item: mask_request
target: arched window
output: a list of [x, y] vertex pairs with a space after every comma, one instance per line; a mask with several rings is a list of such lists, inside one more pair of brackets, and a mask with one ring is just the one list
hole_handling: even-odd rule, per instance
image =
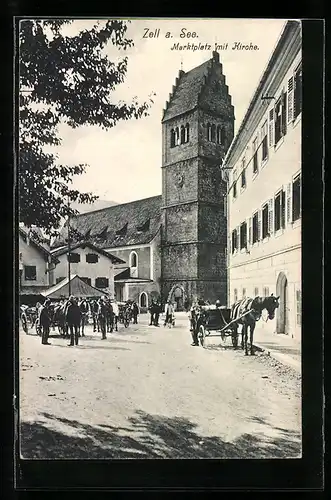
[[130, 270], [130, 277], [137, 277], [138, 275], [138, 256], [136, 252], [134, 251], [133, 250], [130, 254], [129, 260]]
[[211, 125], [209, 122], [207, 125], [207, 140], [210, 141], [211, 141]]
[[189, 142], [189, 124], [187, 123], [185, 127], [185, 142]]
[[180, 131], [180, 143], [183, 144], [186, 142], [185, 139], [185, 128], [182, 124]]
[[175, 133], [174, 129], [171, 129], [170, 142], [170, 146], [171, 148], [175, 147], [176, 142], [175, 141]]
[[213, 124], [211, 127], [211, 140], [212, 142], [216, 142], [216, 126]]
[[175, 132], [175, 144], [176, 146], [180, 145], [180, 134], [179, 129], [180, 128], [176, 127]]
[[148, 306], [148, 298], [146, 292], [142, 292], [140, 295], [139, 302], [140, 307], [143, 308], [147, 308]]

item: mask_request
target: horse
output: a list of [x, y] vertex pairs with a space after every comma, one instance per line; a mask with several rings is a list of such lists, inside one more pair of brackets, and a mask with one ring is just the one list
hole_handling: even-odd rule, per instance
[[279, 296], [275, 297], [272, 293], [271, 296], [264, 297], [246, 298], [235, 302], [231, 307], [231, 316], [230, 314], [231, 321], [235, 321], [232, 328], [235, 334], [237, 334], [239, 324], [242, 325], [242, 340], [241, 345], [244, 350], [245, 348], [245, 355], [248, 355], [248, 328], [250, 328], [250, 354], [254, 355], [253, 346], [253, 336], [256, 324], [256, 323], [261, 317], [263, 309], [266, 309], [268, 313], [268, 319], [273, 319], [275, 315], [275, 311], [279, 306]]

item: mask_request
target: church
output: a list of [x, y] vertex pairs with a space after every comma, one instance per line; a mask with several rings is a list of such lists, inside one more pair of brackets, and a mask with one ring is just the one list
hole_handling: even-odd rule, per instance
[[[221, 174], [221, 164], [234, 136], [234, 109], [222, 69], [218, 52], [213, 52], [211, 59], [187, 72], [180, 70], [164, 110], [162, 120], [162, 194], [155, 196], [81, 214], [71, 220], [71, 224], [81, 240], [88, 241], [126, 263], [115, 265], [114, 290], [117, 300], [121, 301], [129, 299], [136, 300], [142, 310], [147, 310], [152, 298], [171, 299], [176, 303], [178, 311], [183, 309], [185, 303], [200, 297], [213, 302], [218, 298], [223, 304], [227, 304], [227, 224], [226, 207], [227, 185]], [[65, 227], [52, 249], [63, 245], [66, 232]]]

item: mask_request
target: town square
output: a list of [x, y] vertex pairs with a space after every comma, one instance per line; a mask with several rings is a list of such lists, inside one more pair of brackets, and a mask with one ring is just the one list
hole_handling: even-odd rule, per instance
[[[91, 21], [29, 20], [21, 22], [20, 141], [18, 255], [19, 435], [20, 457], [28, 459], [233, 459], [302, 458], [301, 399], [301, 127], [302, 102], [301, 21], [261, 20], [192, 20], [184, 25], [177, 20]], [[184, 42], [211, 50], [178, 50]], [[260, 33], [270, 28], [268, 41]]]

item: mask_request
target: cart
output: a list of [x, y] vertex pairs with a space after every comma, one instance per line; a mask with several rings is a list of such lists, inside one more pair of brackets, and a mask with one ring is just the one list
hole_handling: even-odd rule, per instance
[[231, 308], [221, 307], [219, 308], [203, 307], [203, 313], [199, 322], [198, 337], [201, 346], [206, 347], [206, 337], [221, 337], [223, 341], [228, 337], [231, 337], [233, 347], [238, 348], [238, 338], [239, 334], [235, 325], [239, 320], [247, 314], [249, 314], [249, 311], [234, 320], [231, 321]]

